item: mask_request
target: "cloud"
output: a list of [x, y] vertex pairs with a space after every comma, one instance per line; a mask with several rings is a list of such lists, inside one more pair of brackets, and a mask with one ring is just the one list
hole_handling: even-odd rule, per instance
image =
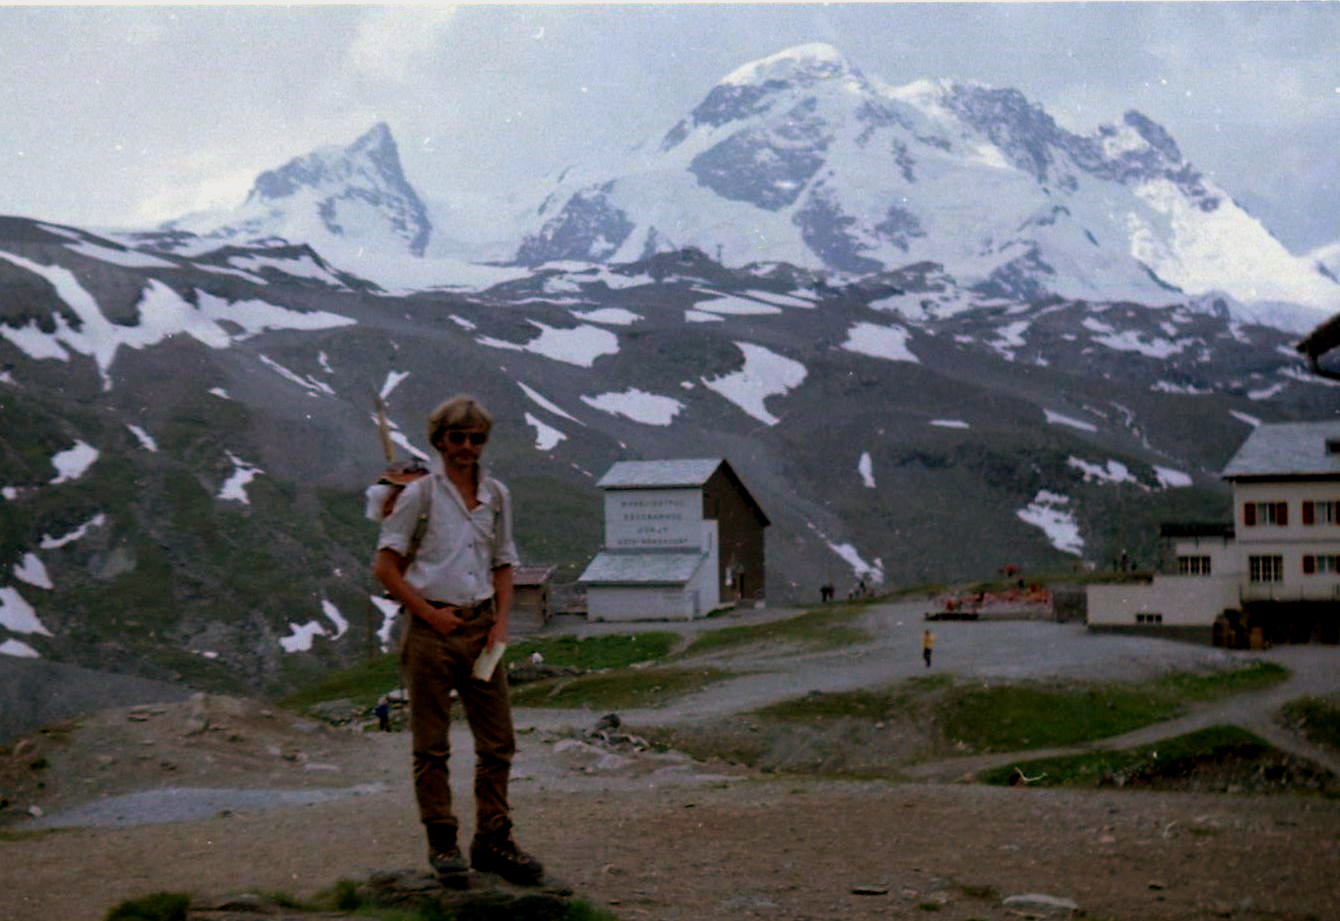
[[193, 212], [221, 207], [235, 207], [241, 204], [256, 178], [258, 170], [237, 170], [213, 175], [194, 173], [183, 175], [171, 184], [164, 184], [164, 179], [160, 175], [157, 189], [136, 203], [134, 213], [137, 218], [155, 224], [174, 219]]
[[368, 11], [361, 20], [347, 54], [348, 63], [357, 72], [371, 79], [395, 83], [408, 82], [413, 76], [421, 59], [437, 50], [440, 43], [456, 16], [456, 7], [432, 7], [415, 6], [377, 8]]

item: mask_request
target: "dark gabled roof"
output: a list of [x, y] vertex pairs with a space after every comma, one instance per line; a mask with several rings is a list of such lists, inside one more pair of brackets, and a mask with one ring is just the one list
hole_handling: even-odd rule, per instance
[[1222, 477], [1228, 480], [1261, 478], [1340, 477], [1340, 420], [1304, 423], [1262, 424], [1253, 431], [1224, 469]]
[[595, 485], [604, 489], [669, 488], [700, 488], [710, 480], [720, 468], [755, 512], [762, 526], [771, 524], [767, 516], [725, 458], [700, 458], [630, 461], [617, 461]]

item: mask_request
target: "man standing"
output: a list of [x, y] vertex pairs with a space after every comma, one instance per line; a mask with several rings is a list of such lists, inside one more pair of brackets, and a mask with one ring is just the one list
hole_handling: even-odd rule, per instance
[[923, 633], [921, 646], [924, 661], [927, 668], [931, 668], [932, 659], [932, 655], [935, 643], [935, 637], [933, 633], [930, 629], [925, 629]]
[[[492, 416], [471, 396], [457, 396], [440, 405], [428, 418], [428, 439], [440, 456], [442, 468], [407, 485], [384, 522], [372, 571], [409, 616], [401, 657], [409, 691], [414, 783], [420, 818], [426, 830], [430, 863], [445, 884], [463, 885], [468, 868], [495, 873], [517, 884], [537, 884], [544, 878], [541, 863], [518, 848], [512, 836], [508, 784], [515, 740], [505, 668], [496, 668], [487, 681], [471, 677], [474, 664], [484, 650], [506, 642], [513, 591], [513, 567], [518, 561], [513, 541], [510, 495], [504, 484], [487, 475], [479, 462], [492, 427]], [[476, 746], [476, 825], [468, 865], [459, 847], [448, 772], [451, 691], [458, 693]]]

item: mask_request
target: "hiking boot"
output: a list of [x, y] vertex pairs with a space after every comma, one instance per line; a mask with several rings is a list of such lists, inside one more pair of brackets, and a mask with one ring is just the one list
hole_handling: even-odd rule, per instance
[[446, 850], [437, 850], [430, 847], [428, 856], [429, 862], [441, 883], [451, 888], [466, 888], [468, 884], [469, 865], [461, 851], [458, 847], [453, 846]]
[[470, 864], [476, 871], [493, 873], [514, 884], [523, 886], [538, 885], [543, 881], [544, 871], [541, 863], [532, 856], [520, 850], [510, 836], [494, 839], [476, 838], [471, 845]]

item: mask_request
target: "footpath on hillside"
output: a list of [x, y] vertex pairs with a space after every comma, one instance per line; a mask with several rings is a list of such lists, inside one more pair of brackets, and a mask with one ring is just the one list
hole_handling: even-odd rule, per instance
[[[927, 766], [921, 783], [761, 773], [738, 765], [699, 762], [676, 753], [613, 746], [589, 735], [603, 712], [522, 709], [514, 791], [521, 843], [544, 858], [555, 880], [622, 921], [755, 917], [868, 921], [935, 916], [950, 921], [1089, 916], [1125, 921], [1340, 917], [1335, 880], [1340, 803], [1315, 797], [1090, 792], [933, 782], [962, 779], [967, 763], [957, 759]], [[419, 878], [423, 868], [422, 837], [415, 821], [405, 733], [349, 733], [251, 702], [213, 698], [140, 706], [85, 718], [26, 754], [41, 759], [46, 823], [19, 823], [0, 836], [0, 919], [101, 921], [114, 903], [155, 891], [187, 891], [217, 901], [239, 892], [314, 894], [344, 879]], [[726, 722], [761, 706], [810, 693], [884, 687], [918, 675], [952, 673], [957, 680], [1104, 679], [1131, 681], [1171, 671], [1222, 667], [1264, 658], [1291, 668], [1290, 681], [1124, 737], [1131, 743], [1183, 731], [1194, 721], [1261, 721], [1292, 695], [1332, 693], [1340, 680], [1332, 647], [1286, 647], [1246, 654], [1148, 638], [1088, 634], [1081, 625], [1038, 622], [937, 623], [934, 664], [927, 670], [920, 657], [921, 604], [873, 604], [856, 616], [870, 639], [838, 650], [807, 651], [783, 644], [754, 645], [704, 656], [734, 677], [662, 707], [621, 713], [624, 726]], [[572, 632], [696, 631], [757, 623], [799, 612], [753, 611], [691, 624], [557, 625]], [[459, 721], [453, 728], [454, 765], [467, 765], [471, 756], [468, 732]], [[470, 771], [457, 769], [452, 780], [463, 802], [469, 798]], [[1010, 899], [1044, 895], [1056, 913]], [[39, 824], [62, 828], [58, 834], [23, 833]], [[1263, 848], [1277, 861], [1263, 873]]]

